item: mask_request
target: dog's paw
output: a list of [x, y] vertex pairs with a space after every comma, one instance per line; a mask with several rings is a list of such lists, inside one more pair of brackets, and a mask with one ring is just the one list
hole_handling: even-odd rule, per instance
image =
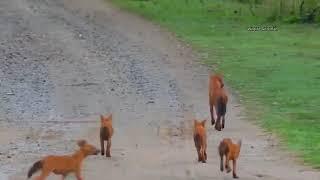
[[234, 174], [233, 174], [233, 178], [236, 179], [240, 178], [236, 175]]
[[231, 172], [231, 168], [229, 167], [227, 167], [226, 170], [227, 173], [230, 173]]
[[220, 166], [220, 171], [223, 172], [224, 170], [223, 166]]
[[215, 124], [215, 120], [211, 120], [211, 125], [214, 125]]

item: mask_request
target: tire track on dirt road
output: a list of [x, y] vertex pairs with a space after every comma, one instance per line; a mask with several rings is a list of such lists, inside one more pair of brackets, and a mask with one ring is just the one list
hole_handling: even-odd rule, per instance
[[[200, 164], [196, 162], [196, 150], [193, 144], [191, 133], [192, 117], [209, 118], [208, 96], [208, 70], [200, 65], [191, 49], [175, 40], [173, 36], [154, 25], [115, 8], [108, 3], [97, 0], [88, 1], [84, 0], [7, 0], [1, 1], [0, 14], [1, 64], [9, 64], [0, 68], [2, 98], [6, 100], [0, 102], [1, 124], [9, 128], [15, 127], [21, 134], [0, 148], [4, 155], [0, 155], [0, 171], [15, 180], [25, 179], [27, 169], [34, 161], [47, 154], [62, 154], [73, 151], [76, 147], [75, 140], [85, 138], [98, 146], [99, 113], [113, 112], [115, 132], [110, 160], [100, 156], [90, 157], [84, 162], [83, 178], [92, 180], [104, 178], [115, 179], [213, 179], [232, 179], [230, 174], [219, 173], [217, 146], [222, 137], [242, 137], [243, 147], [239, 161], [239, 175], [241, 179], [294, 180], [308, 179], [313, 180], [320, 179], [319, 173], [311, 169], [296, 164], [293, 157], [280, 151], [274, 140], [255, 126], [247, 122], [236, 99], [232, 96], [227, 115], [225, 132], [215, 132], [208, 122], [208, 164]], [[15, 95], [6, 95], [7, 91], [13, 89]], [[15, 136], [9, 131], [4, 131], [10, 136]], [[53, 176], [48, 179], [58, 179]], [[22, 77], [25, 81], [19, 82]]]

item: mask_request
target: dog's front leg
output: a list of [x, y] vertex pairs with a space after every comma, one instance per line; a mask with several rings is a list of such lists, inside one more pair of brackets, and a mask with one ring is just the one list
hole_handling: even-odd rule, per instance
[[83, 178], [81, 176], [80, 169], [76, 171], [76, 176], [77, 180], [83, 180]]
[[101, 155], [104, 156], [105, 151], [104, 146], [104, 142], [103, 138], [100, 138], [101, 150]]
[[231, 172], [230, 164], [229, 163], [230, 159], [230, 155], [228, 153], [226, 156], [225, 164], [226, 172], [229, 173]]
[[110, 137], [107, 141], [107, 148], [106, 153], [106, 157], [111, 157], [111, 151], [110, 153], [111, 149], [111, 139]]
[[233, 160], [233, 178], [238, 179], [236, 178], [240, 178], [237, 176], [236, 169], [236, 162], [237, 164], [236, 160]]
[[224, 170], [223, 159], [223, 155], [220, 154], [220, 171], [223, 172]]

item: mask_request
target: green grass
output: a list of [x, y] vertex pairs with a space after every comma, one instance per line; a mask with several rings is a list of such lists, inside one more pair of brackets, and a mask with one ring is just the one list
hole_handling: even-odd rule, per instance
[[[199, 0], [151, 0], [147, 1], [137, 0], [113, 0], [113, 2], [121, 7], [137, 13], [160, 24], [176, 34], [180, 38], [193, 45], [196, 50], [207, 55], [203, 59], [206, 64], [218, 72], [223, 72], [226, 80], [233, 88], [239, 92], [243, 101], [249, 111], [261, 126], [279, 135], [290, 149], [302, 156], [306, 162], [312, 165], [316, 168], [320, 167], [320, 90], [320, 30], [318, 25], [293, 25], [277, 23], [273, 24], [267, 24], [264, 18], [252, 16], [247, 5], [237, 3], [224, 0], [206, 1], [202, 5]], [[278, 31], [252, 32], [248, 31], [248, 27], [255, 25], [276, 25]]]

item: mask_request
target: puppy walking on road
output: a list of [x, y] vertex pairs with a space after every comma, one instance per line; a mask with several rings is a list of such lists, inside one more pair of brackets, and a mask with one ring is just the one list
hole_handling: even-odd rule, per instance
[[[237, 160], [239, 156], [242, 143], [240, 139], [237, 144], [234, 144], [230, 138], [225, 138], [220, 142], [218, 150], [219, 151], [220, 159], [220, 169], [223, 173], [225, 167], [227, 173], [231, 172], [231, 170], [229, 162], [231, 159], [233, 162], [233, 178], [238, 178], [236, 171], [237, 164]], [[223, 164], [223, 158], [225, 156], [225, 165], [224, 167]]]
[[200, 162], [206, 163], [207, 157], [206, 149], [207, 147], [207, 142], [206, 131], [205, 126], [206, 120], [201, 121], [203, 122], [199, 122], [196, 120], [194, 120], [194, 130], [193, 134], [195, 146], [197, 150], [198, 156], [198, 162], [202, 161]]
[[[113, 134], [112, 119], [112, 114], [111, 114], [107, 117], [103, 116], [105, 115], [100, 115], [101, 122], [100, 133], [100, 138], [101, 150], [101, 154], [102, 156], [106, 153], [106, 157], [111, 157], [111, 151], [110, 153], [111, 145], [111, 138]], [[107, 141], [107, 147], [106, 152], [105, 151], [104, 141]]]
[[[225, 116], [227, 109], [228, 96], [224, 88], [224, 83], [221, 76], [219, 75], [211, 75], [209, 79], [209, 101], [211, 120], [211, 124], [214, 125], [215, 123], [215, 129], [219, 131], [221, 131], [225, 126]], [[217, 116], [217, 120], [215, 122], [215, 115]], [[221, 118], [222, 120], [222, 126], [221, 123]]]

